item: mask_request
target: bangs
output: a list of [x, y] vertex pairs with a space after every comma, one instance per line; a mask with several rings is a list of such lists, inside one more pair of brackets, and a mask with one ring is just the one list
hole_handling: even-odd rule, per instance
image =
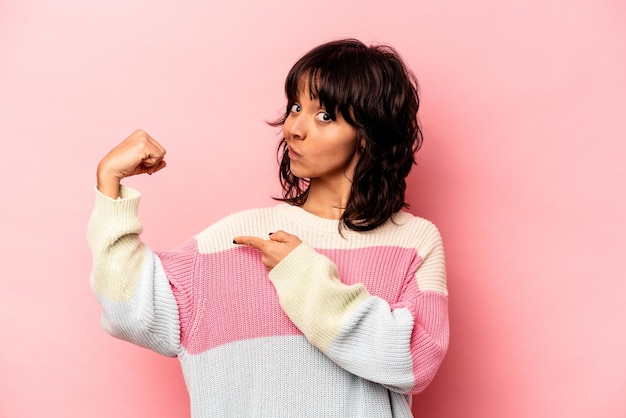
[[369, 92], [368, 84], [362, 75], [366, 68], [359, 68], [363, 53], [367, 51], [366, 47], [359, 43], [345, 45], [340, 48], [318, 48], [313, 50], [294, 65], [286, 79], [285, 86], [285, 94], [290, 103], [296, 102], [301, 94], [308, 94], [311, 99], [317, 99], [334, 121], [337, 117], [337, 112], [349, 123], [355, 127], [355, 122], [351, 116], [355, 107], [363, 103]]

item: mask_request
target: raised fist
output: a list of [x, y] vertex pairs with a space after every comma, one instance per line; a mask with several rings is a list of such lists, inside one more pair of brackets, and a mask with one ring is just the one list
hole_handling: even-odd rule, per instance
[[114, 199], [119, 198], [119, 187], [120, 183], [123, 178], [139, 174], [151, 174], [164, 168], [166, 165], [164, 158], [166, 151], [157, 141], [152, 138], [143, 130], [138, 130], [133, 133], [121, 143], [110, 151], [99, 163], [97, 171], [97, 187], [100, 192]]

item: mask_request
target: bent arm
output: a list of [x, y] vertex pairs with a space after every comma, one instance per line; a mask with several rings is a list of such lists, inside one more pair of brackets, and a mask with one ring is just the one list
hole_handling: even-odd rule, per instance
[[398, 302], [392, 305], [382, 298], [371, 295], [363, 284], [347, 285], [341, 282], [336, 266], [330, 259], [318, 253], [306, 244], [301, 244], [270, 272], [270, 278], [276, 288], [283, 309], [308, 340], [344, 369], [365, 379], [379, 383], [392, 390], [401, 393], [417, 393], [423, 390], [433, 379], [447, 351], [449, 331], [443, 250], [438, 231], [433, 226], [418, 247], [420, 263]]
[[96, 203], [88, 225], [88, 242], [93, 256], [93, 268], [91, 276], [92, 289], [102, 308], [102, 324], [106, 331], [116, 337], [153, 350], [168, 356], [175, 356], [179, 351], [179, 322], [177, 305], [160, 259], [138, 238], [143, 229], [136, 213], [140, 197], [138, 192], [121, 186], [119, 199], [114, 200], [96, 190]]

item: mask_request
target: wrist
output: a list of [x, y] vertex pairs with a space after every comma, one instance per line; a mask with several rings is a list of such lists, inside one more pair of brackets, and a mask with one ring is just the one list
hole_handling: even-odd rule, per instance
[[117, 199], [120, 195], [120, 179], [113, 175], [109, 174], [105, 171], [100, 169], [99, 166], [97, 173], [97, 189], [103, 194], [113, 199]]

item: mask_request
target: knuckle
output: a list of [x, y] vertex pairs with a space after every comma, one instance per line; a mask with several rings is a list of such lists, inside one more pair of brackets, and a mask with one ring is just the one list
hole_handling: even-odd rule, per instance
[[140, 144], [145, 147], [150, 143], [150, 138], [148, 134], [145, 131], [141, 130], [142, 131], [137, 131], [137, 133], [135, 136], [136, 141]]

